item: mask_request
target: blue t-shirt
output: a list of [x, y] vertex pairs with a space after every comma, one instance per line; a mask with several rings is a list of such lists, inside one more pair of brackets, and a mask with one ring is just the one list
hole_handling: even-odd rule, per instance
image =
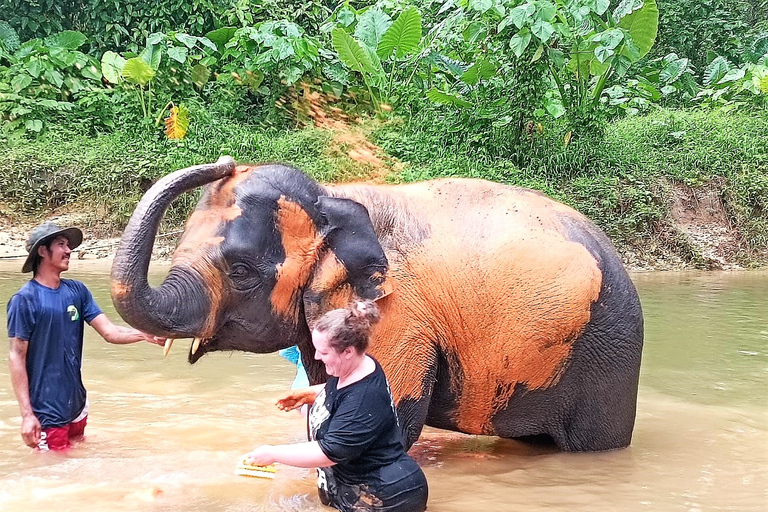
[[10, 300], [7, 306], [8, 336], [28, 341], [26, 366], [29, 382], [30, 399], [33, 411], [44, 429], [69, 424], [82, 412], [86, 402], [86, 392], [82, 382], [81, 365], [83, 346], [84, 322], [90, 322], [102, 312], [84, 284], [74, 280], [62, 279], [58, 289], [51, 289], [31, 279]]

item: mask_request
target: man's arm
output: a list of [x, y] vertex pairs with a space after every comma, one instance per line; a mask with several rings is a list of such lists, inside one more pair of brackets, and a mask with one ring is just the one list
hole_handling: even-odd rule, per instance
[[89, 324], [107, 341], [114, 344], [127, 344], [144, 341], [158, 345], [164, 345], [166, 338], [153, 336], [133, 328], [124, 327], [115, 325], [103, 312], [92, 320]]
[[28, 341], [15, 337], [10, 339], [10, 347], [9, 362], [12, 385], [20, 408], [22, 418], [21, 433], [24, 443], [33, 448], [38, 446], [41, 436], [41, 425], [34, 413], [32, 409], [29, 393], [29, 383], [26, 365], [26, 361], [28, 346]]

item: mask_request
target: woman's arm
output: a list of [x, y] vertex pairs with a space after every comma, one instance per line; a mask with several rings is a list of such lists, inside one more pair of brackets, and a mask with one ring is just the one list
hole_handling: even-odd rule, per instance
[[307, 468], [318, 467], [327, 467], [336, 464], [326, 457], [315, 440], [310, 442], [281, 445], [274, 446], [270, 445], [262, 445], [251, 452], [245, 455], [246, 462], [256, 465], [266, 465], [277, 462], [297, 467], [303, 467]]
[[314, 402], [317, 396], [326, 384], [318, 384], [318, 385], [291, 390], [283, 397], [276, 401], [276, 406], [283, 411], [290, 411], [301, 407], [306, 404], [311, 406]]

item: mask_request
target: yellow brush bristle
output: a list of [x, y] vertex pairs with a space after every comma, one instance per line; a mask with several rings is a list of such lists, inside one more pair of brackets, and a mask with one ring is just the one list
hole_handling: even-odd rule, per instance
[[275, 479], [276, 467], [273, 465], [262, 466], [250, 464], [243, 460], [236, 468], [235, 473], [236, 475], [253, 477]]

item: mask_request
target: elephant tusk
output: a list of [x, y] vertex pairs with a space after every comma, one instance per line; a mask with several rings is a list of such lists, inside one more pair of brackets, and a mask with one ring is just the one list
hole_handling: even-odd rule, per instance
[[198, 349], [200, 345], [201, 341], [201, 338], [197, 337], [195, 337], [192, 344], [191, 353], [194, 355]]
[[164, 357], [167, 357], [173, 343], [174, 339], [170, 338], [167, 338], [164, 345], [163, 354]]

